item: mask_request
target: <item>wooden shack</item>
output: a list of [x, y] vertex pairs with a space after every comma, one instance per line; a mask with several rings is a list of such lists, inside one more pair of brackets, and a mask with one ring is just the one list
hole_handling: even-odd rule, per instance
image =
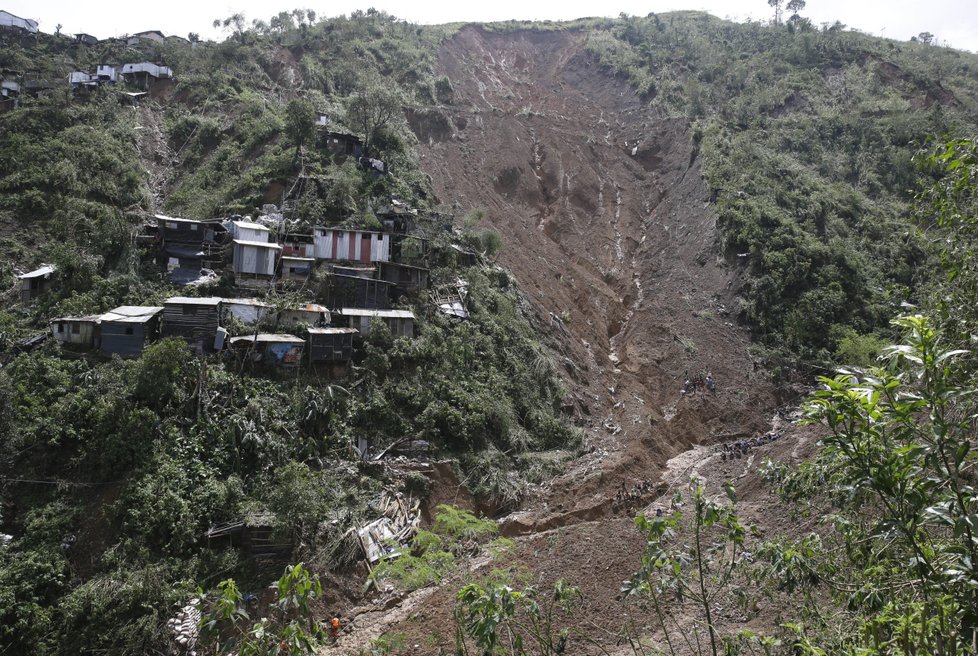
[[301, 364], [305, 340], [290, 334], [263, 334], [241, 336], [232, 338], [230, 342], [232, 349], [241, 354], [250, 362], [286, 367], [296, 367]]
[[57, 276], [57, 270], [55, 266], [51, 265], [43, 265], [37, 269], [17, 276], [19, 281], [20, 293], [20, 299], [23, 301], [31, 301], [50, 289], [53, 285]]
[[345, 156], [352, 155], [359, 158], [363, 152], [363, 144], [360, 138], [354, 135], [330, 131], [325, 131], [320, 137], [320, 145], [334, 155]]
[[401, 292], [412, 293], [428, 288], [429, 272], [427, 268], [392, 262], [381, 262], [379, 273], [380, 279], [396, 285]]
[[210, 222], [159, 215], [155, 215], [158, 227], [158, 232], [163, 243], [201, 244], [205, 241], [214, 241], [216, 232], [216, 222]]
[[63, 345], [84, 348], [94, 348], [98, 332], [100, 315], [90, 315], [88, 316], [71, 316], [52, 319], [49, 323], [52, 336]]
[[309, 280], [315, 262], [314, 258], [287, 256], [283, 255], [280, 259], [281, 267], [280, 278], [282, 281], [305, 282]]
[[139, 357], [146, 345], [158, 336], [159, 316], [164, 308], [156, 306], [121, 306], [100, 316], [100, 341], [99, 352], [105, 356], [119, 355], [123, 357]]
[[355, 328], [341, 327], [324, 327], [322, 328], [309, 328], [308, 333], [308, 348], [309, 360], [310, 364], [325, 363], [343, 363], [348, 362], [352, 359], [353, 351], [353, 337], [358, 332]]
[[391, 291], [394, 285], [386, 281], [369, 278], [331, 273], [321, 286], [321, 292], [324, 300], [329, 307], [338, 308], [347, 307], [369, 309], [387, 309], [391, 307]]
[[335, 228], [315, 227], [313, 232], [315, 248], [315, 259], [320, 260], [357, 262], [366, 264], [391, 260], [391, 240], [389, 234], [376, 232], [357, 230], [348, 230]]
[[408, 310], [390, 310], [350, 308], [342, 308], [338, 314], [334, 316], [334, 322], [344, 322], [348, 327], [355, 328], [364, 336], [369, 335], [372, 323], [376, 321], [383, 321], [395, 337], [402, 337], [413, 338], [415, 316]]
[[165, 337], [176, 337], [184, 339], [194, 351], [199, 353], [212, 352], [223, 348], [223, 335], [219, 338], [219, 334], [222, 298], [217, 297], [171, 297], [164, 302], [161, 335]]

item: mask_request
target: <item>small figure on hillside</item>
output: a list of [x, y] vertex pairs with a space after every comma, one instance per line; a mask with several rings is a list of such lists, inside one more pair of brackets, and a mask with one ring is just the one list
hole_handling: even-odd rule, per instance
[[711, 371], [706, 376], [705, 383], [706, 387], [710, 392], [715, 393], [716, 384]]
[[331, 636], [334, 641], [338, 640], [339, 635], [341, 628], [341, 623], [338, 614], [334, 615], [330, 621], [330, 632]]

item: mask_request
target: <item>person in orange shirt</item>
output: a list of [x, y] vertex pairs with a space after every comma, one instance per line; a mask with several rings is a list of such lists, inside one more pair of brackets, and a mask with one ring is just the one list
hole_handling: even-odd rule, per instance
[[330, 621], [330, 629], [331, 635], [335, 642], [338, 638], [341, 627], [341, 623], [338, 616], [334, 616]]

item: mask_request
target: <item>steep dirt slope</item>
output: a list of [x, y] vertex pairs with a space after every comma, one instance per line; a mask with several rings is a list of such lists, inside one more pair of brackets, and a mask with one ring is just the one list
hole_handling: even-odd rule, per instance
[[[457, 101], [450, 107], [415, 107], [407, 117], [421, 144], [423, 163], [442, 201], [456, 201], [460, 209], [485, 208], [488, 222], [506, 241], [500, 261], [517, 275], [564, 366], [580, 417], [594, 447], [563, 476], [528, 499], [520, 512], [503, 519], [502, 531], [517, 542], [509, 564], [542, 588], [561, 576], [583, 587], [586, 617], [602, 619], [593, 634], [603, 647], [575, 644], [573, 653], [632, 653], [615, 633], [625, 619], [617, 598], [621, 581], [636, 570], [644, 541], [630, 518], [642, 507], [618, 508], [614, 490], [621, 482], [658, 481], [657, 491], [666, 497], [694, 471], [706, 477], [714, 493], [727, 478], [746, 484], [745, 510], [777, 530], [776, 517], [766, 518], [762, 509], [771, 503], [770, 490], [757, 482], [753, 464], [723, 463], [711, 445], [769, 429], [776, 401], [774, 391], [748, 355], [748, 334], [725, 317], [738, 289], [737, 273], [719, 258], [715, 221], [685, 120], [656, 121], [628, 86], [599, 67], [586, 50], [586, 34], [571, 32], [491, 33], [471, 26], [443, 45], [438, 67], [453, 83]], [[383, 632], [405, 633], [411, 654], [450, 653], [453, 596], [463, 579], [453, 579], [437, 589], [425, 589], [401, 599], [384, 595], [352, 611], [355, 629], [339, 646], [352, 654]], [[686, 373], [713, 372], [717, 392], [680, 393]], [[772, 457], [794, 460], [810, 438], [790, 435], [770, 448]], [[648, 494], [640, 505], [655, 508], [657, 494]], [[475, 572], [499, 565], [469, 563]], [[744, 617], [728, 617], [743, 626]]]
[[[414, 108], [408, 119], [420, 140], [424, 164], [441, 199], [456, 201], [461, 208], [485, 208], [489, 222], [505, 239], [501, 262], [516, 273], [562, 357], [584, 419], [593, 430], [596, 453], [589, 464], [610, 456], [593, 474], [617, 472], [644, 478], [660, 464], [693, 444], [711, 443], [723, 436], [746, 434], [761, 429], [773, 402], [772, 391], [756, 372], [749, 356], [747, 332], [726, 319], [726, 310], [735, 304], [736, 272], [719, 260], [715, 221], [686, 120], [654, 120], [645, 105], [626, 84], [599, 67], [587, 50], [585, 32], [533, 32], [491, 33], [470, 26], [443, 45], [438, 66], [454, 85], [457, 100], [451, 107]], [[717, 382], [717, 394], [680, 395], [685, 373], [712, 372]], [[577, 471], [572, 480], [598, 490], [600, 486]]]

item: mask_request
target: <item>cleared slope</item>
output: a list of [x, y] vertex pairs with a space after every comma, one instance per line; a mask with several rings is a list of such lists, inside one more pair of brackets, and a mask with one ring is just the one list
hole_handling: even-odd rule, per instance
[[[437, 71], [450, 77], [457, 97], [453, 107], [415, 108], [408, 118], [421, 143], [422, 161], [441, 200], [487, 210], [487, 220], [506, 242], [499, 260], [517, 275], [562, 357], [586, 423], [594, 429], [594, 447], [616, 455], [601, 469], [642, 475], [692, 444], [713, 442], [720, 436], [747, 433], [761, 428], [775, 398], [749, 357], [747, 332], [729, 321], [723, 311], [734, 304], [738, 274], [719, 259], [715, 222], [686, 121], [652, 121], [642, 101], [627, 84], [600, 67], [586, 50], [585, 32], [490, 32], [468, 26], [441, 47]], [[713, 372], [718, 393], [681, 396], [685, 373]]]

